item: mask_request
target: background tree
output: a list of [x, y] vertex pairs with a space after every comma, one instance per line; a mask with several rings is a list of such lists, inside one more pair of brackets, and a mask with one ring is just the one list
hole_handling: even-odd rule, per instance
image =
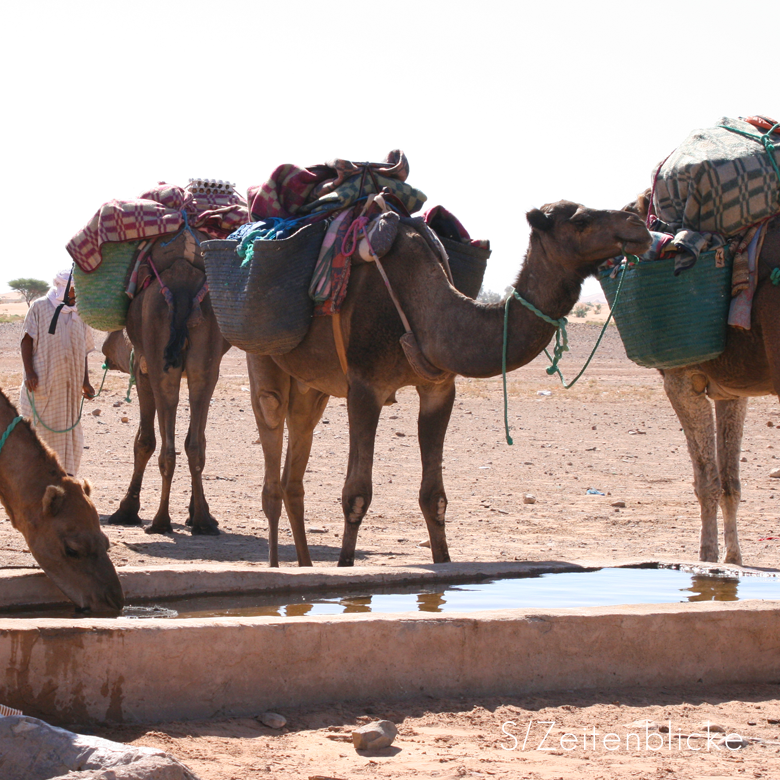
[[48, 282], [33, 278], [19, 278], [8, 282], [9, 288], [22, 294], [29, 308], [31, 301], [46, 294], [49, 288]]

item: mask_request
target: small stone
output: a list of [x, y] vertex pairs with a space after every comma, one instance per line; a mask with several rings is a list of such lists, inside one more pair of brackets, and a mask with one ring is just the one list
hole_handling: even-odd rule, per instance
[[118, 402], [114, 402], [113, 407], [121, 407], [122, 403], [121, 401], [116, 401]]
[[405, 433], [400, 431], [396, 431], [395, 434], [396, 436], [401, 437], [405, 437], [406, 435]]
[[743, 457], [740, 458], [740, 462], [745, 463], [747, 462], [747, 458], [743, 456]]
[[769, 478], [776, 478], [780, 479], [780, 468], [771, 471], [769, 476], [771, 477]]
[[649, 720], [637, 720], [631, 723], [626, 724], [626, 728], [633, 729], [641, 729], [649, 731], [656, 731], [660, 728], [656, 722]]
[[715, 744], [724, 746], [730, 750], [742, 749], [750, 746], [751, 742], [747, 739], [736, 734], [731, 734], [726, 737], [715, 742]]
[[528, 493], [524, 495], [523, 502], [525, 504], [535, 504], [537, 500], [535, 496], [530, 493]]
[[263, 713], [257, 717], [257, 720], [267, 727], [274, 729], [281, 729], [286, 725], [287, 721], [285, 717], [277, 713], [268, 711]]
[[706, 733], [709, 730], [710, 733], [726, 733], [726, 729], [721, 725], [704, 721], [699, 726], [699, 730]]
[[611, 503], [612, 508], [613, 507], [620, 508], [624, 508], [627, 506], [626, 505], [625, 501], [621, 500], [617, 500]]
[[124, 423], [129, 423], [129, 418], [126, 416], [122, 416], [121, 418], [121, 422]]
[[766, 424], [768, 428], [769, 427], [774, 427], [774, 424], [772, 420], [768, 420]]
[[392, 744], [398, 732], [396, 727], [391, 721], [385, 720], [370, 723], [357, 729], [352, 732], [352, 736], [353, 744], [356, 750], [377, 750], [388, 747]]
[[100, 416], [102, 410], [100, 408], [96, 408], [90, 413], [94, 416]]
[[430, 540], [425, 540], [420, 542], [417, 546], [423, 548], [431, 548], [431, 544]]

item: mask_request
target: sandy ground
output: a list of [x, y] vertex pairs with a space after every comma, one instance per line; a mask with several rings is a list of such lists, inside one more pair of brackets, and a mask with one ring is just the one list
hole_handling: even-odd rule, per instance
[[[635, 690], [574, 692], [524, 698], [373, 702], [300, 711], [277, 706], [288, 719], [286, 730], [277, 733], [250, 719], [107, 729], [100, 734], [125, 741], [164, 747], [190, 766], [204, 780], [246, 780], [257, 777], [439, 777], [576, 778], [625, 777], [720, 778], [778, 776], [780, 678], [761, 685], [713, 689]], [[452, 560], [579, 559], [591, 557], [696, 559], [698, 548], [698, 511], [684, 437], [656, 373], [629, 363], [613, 326], [585, 377], [569, 392], [544, 373], [544, 357], [509, 376], [509, 417], [515, 444], [509, 448], [504, 440], [501, 380], [461, 380], [445, 447], [445, 480], [449, 497], [448, 536]], [[231, 350], [226, 356], [209, 418], [206, 493], [223, 533], [217, 538], [192, 538], [184, 526], [189, 492], [187, 464], [182, 455], [172, 495], [173, 536], [151, 538], [138, 529], [106, 527], [116, 565], [158, 565], [185, 560], [267, 562], [266, 524], [260, 508], [262, 469], [242, 352]], [[424, 525], [417, 503], [420, 469], [416, 438], [416, 393], [403, 389], [397, 405], [384, 410], [378, 431], [373, 504], [360, 532], [356, 563], [380, 566], [430, 562]], [[780, 464], [780, 407], [774, 398], [751, 400], [743, 449], [740, 533], [745, 565], [780, 569], [780, 481], [768, 477]], [[127, 377], [111, 372], [100, 397], [84, 408], [85, 450], [81, 473], [94, 483], [94, 499], [104, 519], [116, 510], [130, 476], [138, 400], [125, 404]], [[342, 528], [340, 495], [347, 457], [346, 405], [334, 398], [317, 430], [306, 484], [309, 539], [316, 566], [335, 566]], [[378, 755], [358, 754], [345, 739], [354, 725], [378, 718], [392, 719], [400, 729], [396, 746]], [[0, 375], [3, 387], [16, 399], [21, 376], [18, 346], [20, 323], [0, 324]], [[709, 720], [728, 731], [766, 740], [734, 752], [684, 737]], [[562, 365], [567, 379], [576, 373], [598, 336], [598, 327], [573, 319], [570, 331], [572, 350]], [[33, 566], [23, 540], [3, 517], [0, 521], [0, 567]], [[626, 736], [642, 719], [671, 724], [672, 748], [653, 752], [659, 736], [626, 750]], [[142, 518], [152, 520], [161, 479], [154, 460], [150, 462], [142, 496]], [[282, 565], [294, 566], [294, 550], [288, 527], [281, 534]], [[187, 402], [181, 404], [177, 449], [183, 450]], [[617, 751], [606, 750], [602, 740], [607, 731], [621, 736]], [[93, 385], [100, 375], [101, 355], [92, 356]], [[546, 743], [538, 746], [548, 726], [539, 722], [555, 721]], [[566, 740], [559, 742], [566, 731], [579, 736], [576, 744]], [[536, 495], [536, 504], [523, 504], [526, 492]], [[532, 727], [524, 750], [520, 750], [530, 720]], [[606, 495], [586, 494], [591, 487]]]

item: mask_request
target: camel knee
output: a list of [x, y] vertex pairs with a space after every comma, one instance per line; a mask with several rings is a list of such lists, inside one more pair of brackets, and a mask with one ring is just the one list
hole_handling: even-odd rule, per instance
[[370, 497], [367, 498], [361, 495], [350, 496], [343, 499], [343, 507], [345, 519], [349, 524], [359, 526], [367, 512], [370, 501]]
[[171, 476], [175, 469], [176, 457], [175, 448], [166, 448], [165, 450], [161, 451], [158, 462], [161, 473], [164, 476]]
[[438, 491], [430, 495], [420, 495], [420, 506], [423, 513], [426, 518], [436, 523], [437, 525], [444, 526], [446, 518], [446, 512], [448, 504], [447, 498], [443, 491]]
[[202, 472], [205, 464], [205, 441], [192, 440], [188, 437], [185, 443], [185, 452], [189, 462], [192, 473], [198, 473]]

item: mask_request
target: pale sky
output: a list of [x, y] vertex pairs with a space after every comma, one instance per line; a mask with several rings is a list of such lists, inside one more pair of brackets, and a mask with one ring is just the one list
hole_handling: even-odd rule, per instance
[[364, 2], [311, 0], [204, 2], [200, 0], [56, 1], [26, 0], [3, 4], [1, 42], [4, 156], [3, 211], [9, 223], [4, 244], [0, 292], [18, 275], [49, 279], [71, 263], [65, 245], [106, 200], [130, 198], [161, 180], [184, 186], [191, 176], [228, 179], [244, 194], [248, 185], [262, 183], [279, 163], [316, 164], [337, 157], [378, 162], [394, 147], [405, 150], [411, 166], [409, 182], [457, 215], [474, 237], [491, 239], [493, 251], [484, 283], [498, 292], [513, 281], [527, 247], [526, 210], [564, 198], [599, 208], [619, 208], [650, 184], [650, 170], [696, 128], [713, 125], [721, 116], [780, 115], [775, 68], [780, 7], [776, 1], [747, 3], [690, 0], [555, 2], [460, 1]]

